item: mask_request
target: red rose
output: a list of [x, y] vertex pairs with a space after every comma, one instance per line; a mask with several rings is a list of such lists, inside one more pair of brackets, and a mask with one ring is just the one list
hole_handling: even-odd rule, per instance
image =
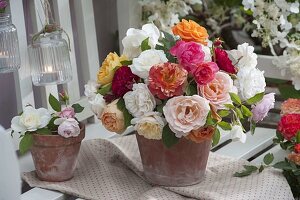
[[300, 144], [296, 144], [294, 147], [294, 152], [296, 153], [300, 153]]
[[228, 56], [227, 52], [224, 50], [219, 48], [215, 48], [214, 53], [215, 51], [215, 56], [216, 62], [219, 68], [224, 71], [232, 74], [236, 74], [237, 72], [236, 68], [234, 66]]
[[196, 82], [200, 85], [204, 85], [210, 82], [215, 78], [215, 74], [219, 71], [219, 69], [216, 63], [212, 62], [204, 62], [197, 65], [196, 64], [196, 68], [193, 72], [194, 77]]
[[112, 82], [112, 92], [117, 98], [119, 97], [123, 97], [123, 95], [129, 91], [133, 90], [132, 89], [133, 84], [137, 82], [139, 79], [140, 78], [132, 73], [130, 68], [126, 66], [123, 66], [116, 70]]
[[300, 129], [300, 114], [287, 114], [283, 116], [282, 117], [279, 122], [278, 127], [278, 131], [283, 135], [286, 140], [291, 140], [294, 136], [295, 138], [296, 134]]

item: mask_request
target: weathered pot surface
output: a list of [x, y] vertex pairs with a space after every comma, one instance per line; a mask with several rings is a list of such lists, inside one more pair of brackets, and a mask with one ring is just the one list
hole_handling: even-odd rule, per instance
[[153, 140], [147, 139], [140, 135], [136, 134], [144, 171], [144, 173], [148, 181], [152, 183], [157, 185], [170, 186], [184, 186], [193, 185], [201, 182], [204, 178], [208, 157], [210, 151], [211, 145], [211, 140], [207, 139], [200, 143], [196, 143], [190, 140], [183, 138], [180, 139], [179, 142], [170, 148], [165, 147], [162, 140]]
[[81, 142], [85, 136], [85, 124], [80, 124], [81, 129], [80, 134], [76, 137], [65, 138], [59, 135], [45, 135], [33, 134], [33, 145], [31, 149], [31, 152], [36, 170], [36, 174], [40, 180], [52, 182], [59, 182], [68, 180], [72, 178], [76, 167], [76, 163], [78, 155], [80, 148]]

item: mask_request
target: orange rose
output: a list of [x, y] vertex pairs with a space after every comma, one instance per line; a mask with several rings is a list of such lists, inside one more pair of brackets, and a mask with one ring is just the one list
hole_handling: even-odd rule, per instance
[[300, 165], [300, 154], [293, 153], [288, 155], [288, 160], [292, 161], [293, 162], [297, 165]]
[[211, 139], [214, 133], [215, 129], [213, 126], [208, 126], [206, 127], [202, 127], [196, 130], [192, 130], [186, 137], [187, 138], [193, 141], [193, 142], [200, 143], [205, 140], [207, 140]]
[[191, 20], [188, 21], [184, 19], [181, 22], [176, 25], [172, 27], [172, 31], [175, 35], [179, 35], [181, 38], [183, 40], [188, 42], [189, 41], [197, 42], [203, 44], [203, 45], [207, 45], [206, 39], [207, 40], [209, 36], [206, 29], [195, 22]]
[[287, 100], [282, 103], [281, 108], [281, 115], [296, 113], [294, 114], [300, 114], [300, 99], [291, 99], [291, 98]]

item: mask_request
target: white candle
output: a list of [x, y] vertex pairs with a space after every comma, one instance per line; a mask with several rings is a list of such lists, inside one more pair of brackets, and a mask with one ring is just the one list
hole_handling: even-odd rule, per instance
[[52, 73], [53, 71], [53, 67], [51, 66], [45, 66], [45, 72], [48, 73]]
[[7, 54], [6, 56], [5, 53], [0, 51], [0, 59], [3, 58], [8, 58]]

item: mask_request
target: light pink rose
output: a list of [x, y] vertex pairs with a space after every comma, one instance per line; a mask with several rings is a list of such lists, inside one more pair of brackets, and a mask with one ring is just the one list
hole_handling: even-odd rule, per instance
[[252, 115], [252, 120], [257, 123], [258, 122], [263, 120], [267, 115], [270, 109], [274, 108], [275, 98], [275, 93], [270, 93], [266, 95], [265, 95], [262, 100], [255, 105], [252, 109], [253, 117]]
[[210, 110], [209, 101], [197, 95], [191, 96], [180, 96], [174, 97], [168, 100], [166, 104], [163, 108], [163, 112], [171, 130], [175, 133], [176, 137], [180, 138], [183, 136], [187, 136], [190, 132], [190, 131], [198, 129], [204, 125], [205, 125], [207, 116]]
[[73, 118], [75, 117], [75, 113], [74, 108], [70, 107], [68, 107], [64, 108], [61, 112], [59, 112], [58, 116], [62, 118]]
[[201, 45], [194, 42], [192, 42], [178, 41], [175, 46], [174, 46], [170, 49], [170, 53], [174, 56], [176, 56], [180, 65], [181, 65], [189, 72], [193, 71], [194, 66], [204, 61], [205, 55], [204, 51], [202, 49]]
[[216, 63], [212, 62], [202, 62], [204, 63], [197, 64], [195, 69], [194, 69], [193, 73], [195, 80], [196, 81], [198, 85], [204, 85], [210, 82], [215, 78], [215, 74], [219, 71], [218, 65]]
[[73, 118], [69, 118], [67, 119], [66, 119], [59, 125], [58, 130], [58, 134], [66, 138], [73, 137], [75, 137], [79, 135], [80, 134], [80, 130], [79, 123]]
[[229, 92], [236, 93], [237, 93], [237, 88], [233, 85], [233, 81], [229, 75], [223, 72], [218, 71], [215, 75], [215, 78], [210, 82], [206, 85], [202, 85], [198, 86], [198, 94], [210, 101], [210, 103], [216, 107], [217, 109], [221, 109], [225, 108], [224, 104], [230, 104], [232, 103]]

